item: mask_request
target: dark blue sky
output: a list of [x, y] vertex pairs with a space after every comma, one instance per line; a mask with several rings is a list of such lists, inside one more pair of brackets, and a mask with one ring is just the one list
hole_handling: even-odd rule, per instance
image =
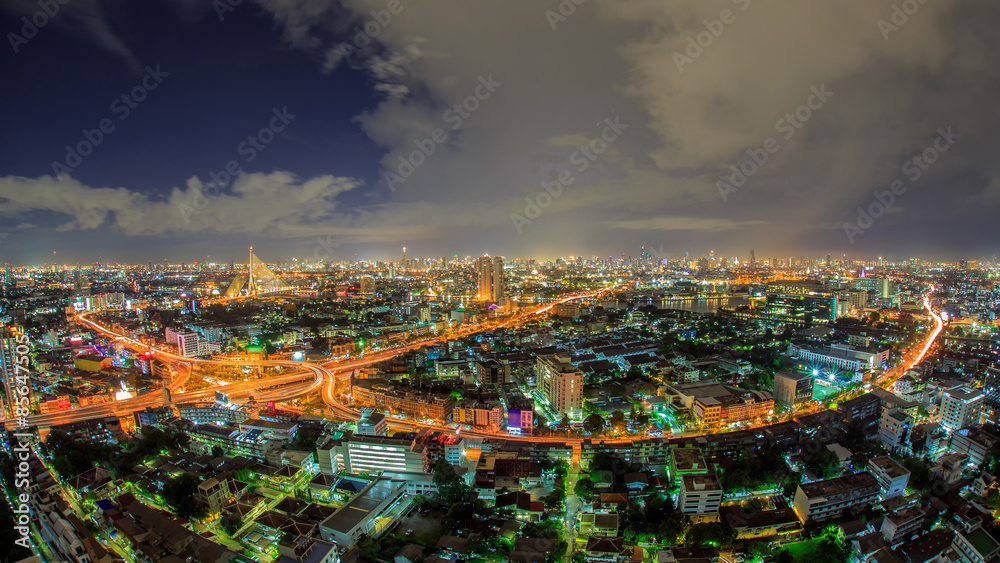
[[[667, 4], [590, 3], [556, 19], [559, 2], [512, 1], [501, 6], [446, 0], [430, 4], [403, 0], [386, 20], [386, 0], [244, 0], [220, 20], [210, 3], [191, 0], [72, 0], [15, 53], [10, 36], [40, 8], [30, 0], [8, 0], [0, 10], [2, 92], [0, 114], [0, 260], [16, 263], [171, 260], [240, 260], [251, 243], [268, 259], [395, 258], [404, 244], [413, 256], [497, 254], [541, 257], [638, 254], [642, 246], [667, 254], [766, 256], [845, 254], [852, 257], [990, 257], [996, 252], [994, 220], [1000, 201], [1000, 174], [996, 162], [997, 41], [978, 2], [927, 5], [891, 30], [892, 1], [851, 0], [830, 8], [785, 0], [765, 5], [740, 0], [713, 6], [688, 0]], [[105, 118], [115, 127], [67, 177], [53, 179], [53, 167]], [[275, 108], [296, 115], [250, 163], [238, 146], [272, 122]], [[147, 65], [169, 73], [125, 118], [114, 100], [143, 83]], [[778, 146], [735, 192], [719, 187], [772, 137]], [[197, 195], [234, 159], [243, 173], [191, 214]], [[733, 21], [694, 51], [689, 45], [726, 8]], [[917, 179], [906, 171], [937, 142], [943, 148]], [[416, 159], [414, 173], [390, 188], [387, 173], [401, 173], [400, 159]], [[554, 198], [542, 188], [561, 174], [569, 180]], [[349, 62], [338, 56], [359, 37], [367, 41]], [[880, 196], [899, 178], [906, 187], [890, 201]], [[782, 125], [798, 110], [800, 122], [788, 138]], [[833, 93], [823, 101], [809, 97], [823, 86]], [[939, 129], [961, 134], [943, 146]], [[583, 166], [586, 146], [601, 148]], [[414, 155], [420, 145], [434, 149], [430, 155]], [[427, 145], [436, 128], [444, 140]], [[878, 214], [868, 222], [858, 208]], [[455, 104], [467, 104], [458, 120]]]

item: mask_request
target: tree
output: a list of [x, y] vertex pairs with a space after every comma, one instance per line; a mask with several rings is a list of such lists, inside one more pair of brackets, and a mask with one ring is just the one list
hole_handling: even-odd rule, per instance
[[440, 459], [435, 467], [434, 476], [434, 482], [438, 489], [438, 496], [444, 502], [451, 504], [467, 501], [471, 490], [462, 480], [457, 474], [454, 467], [444, 459]]
[[620, 410], [616, 410], [610, 415], [609, 420], [610, 426], [616, 429], [620, 430], [624, 428], [625, 422], [625, 416], [623, 411]]
[[231, 513], [223, 516], [220, 520], [220, 524], [223, 530], [232, 537], [239, 530], [243, 523], [241, 517], [235, 513]]
[[712, 522], [708, 523], [702, 523], [691, 526], [687, 533], [686, 542], [693, 545], [702, 545], [709, 544], [717, 546], [729, 546], [736, 537], [735, 531], [727, 524], [723, 522]]
[[223, 456], [225, 452], [223, 448], [217, 445], [216, 445], [212, 447], [211, 452], [213, 457], [221, 457]]
[[568, 549], [568, 543], [566, 540], [560, 539], [556, 544], [552, 550], [547, 556], [546, 561], [548, 563], [556, 563], [563, 560]]
[[482, 533], [471, 537], [468, 542], [467, 549], [472, 553], [491, 560], [506, 560], [508, 555], [511, 551], [512, 545], [509, 540], [497, 534], [490, 534]]
[[585, 477], [577, 480], [577, 481], [574, 487], [574, 493], [584, 499], [588, 499], [592, 497], [594, 490], [594, 483], [589, 477]]
[[556, 487], [552, 493], [542, 498], [546, 509], [551, 510], [558, 508], [565, 500], [566, 496], [566, 492], [565, 489]]
[[649, 423], [649, 415], [644, 412], [637, 410], [634, 404], [629, 415], [629, 420], [633, 426], [640, 429], [646, 427]]
[[596, 413], [594, 413], [585, 418], [583, 425], [584, 429], [588, 432], [594, 434], [602, 432], [606, 425], [605, 419]]
[[564, 414], [562, 418], [560, 423], [561, 427], [565, 430], [569, 430], [571, 426], [571, 421], [568, 415]]
[[181, 518], [200, 519], [205, 516], [206, 512], [205, 508], [197, 502], [197, 496], [199, 480], [194, 474], [183, 472], [177, 477], [165, 484], [162, 496], [165, 502], [174, 509], [175, 513]]

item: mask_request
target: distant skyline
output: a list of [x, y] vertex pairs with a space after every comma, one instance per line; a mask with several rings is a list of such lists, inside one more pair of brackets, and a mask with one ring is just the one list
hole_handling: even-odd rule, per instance
[[[880, 258], [887, 264], [897, 264], [914, 259], [932, 263], [958, 262], [963, 260], [1000, 262], [1000, 256], [967, 256], [954, 258], [911, 256], [890, 257], [886, 256], [863, 257], [847, 255], [847, 260], [853, 262], [878, 262]], [[99, 263], [105, 266], [115, 264], [143, 266], [152, 260], [154, 266], [164, 264], [165, 257], [130, 260], [116, 260], [101, 256], [99, 260], [84, 262], [60, 262], [54, 256], [48, 261], [24, 264], [11, 264], [15, 267], [37, 267], [45, 265], [73, 267], [77, 265], [86, 266]], [[539, 262], [554, 262], [559, 259], [568, 260], [577, 256], [587, 260], [612, 258], [621, 259], [621, 252], [609, 255], [579, 254], [564, 254], [551, 256], [507, 255], [484, 253], [483, 255], [500, 255], [507, 261], [533, 259]], [[226, 265], [232, 262], [245, 265], [249, 258], [245, 252], [228, 260], [209, 257], [166, 259], [168, 264], [177, 265], [184, 263], [188, 265], [207, 263]], [[773, 259], [786, 260], [791, 258], [825, 262], [826, 255], [790, 255], [770, 253], [758, 254], [755, 258], [757, 265], [768, 263]], [[469, 260], [470, 266], [480, 255], [457, 255], [448, 253], [436, 255], [415, 255], [408, 250], [408, 260], [439, 260], [442, 256], [450, 260]], [[314, 264], [319, 262], [316, 258], [303, 256], [286, 256], [276, 257], [258, 254], [258, 259], [271, 264], [296, 260], [305, 264]], [[401, 254], [394, 257], [389, 255], [369, 256], [358, 254], [357, 262], [375, 262], [401, 264]], [[736, 257], [742, 265], [749, 263], [749, 252], [741, 254], [722, 254], [715, 252], [715, 259], [730, 262]], [[684, 258], [684, 252], [659, 254], [654, 248], [653, 259], [678, 261]], [[710, 257], [709, 250], [699, 254], [689, 251], [688, 260], [693, 262]], [[324, 262], [353, 262], [355, 258], [351, 255], [329, 259]], [[836, 264], [844, 259], [844, 255], [831, 255], [831, 260]], [[640, 259], [640, 251], [631, 254], [632, 259]], [[630, 257], [626, 251], [625, 258]]]
[[1000, 253], [995, 232], [1000, 204], [1000, 107], [995, 102], [1000, 91], [1000, 39], [992, 28], [1000, 6], [966, 0], [920, 3], [904, 14], [898, 0], [850, 0], [826, 6], [785, 0], [586, 2], [512, 0], [498, 3], [361, 0], [152, 0], [140, 4], [103, 0], [72, 0], [53, 15], [41, 13], [37, 0], [7, 0], [0, 8], [0, 63], [6, 86], [0, 115], [0, 263], [39, 265], [43, 263], [239, 261], [251, 244], [266, 261], [364, 258], [398, 261], [404, 245], [411, 257], [499, 255], [550, 260], [560, 256], [638, 256], [642, 246], [672, 255], [746, 257], [754, 247], [758, 260], [794, 256], [905, 259], [988, 259]]

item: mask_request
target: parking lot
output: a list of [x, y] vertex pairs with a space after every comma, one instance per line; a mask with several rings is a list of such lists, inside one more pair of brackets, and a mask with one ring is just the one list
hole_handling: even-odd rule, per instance
[[[448, 517], [444, 511], [437, 509], [430, 509], [426, 514], [421, 512], [421, 509], [415, 507], [406, 515], [401, 518], [398, 526], [393, 532], [399, 535], [405, 537], [410, 541], [429, 546], [434, 546], [442, 534], [441, 523]], [[413, 533], [408, 535], [406, 531], [413, 529]]]

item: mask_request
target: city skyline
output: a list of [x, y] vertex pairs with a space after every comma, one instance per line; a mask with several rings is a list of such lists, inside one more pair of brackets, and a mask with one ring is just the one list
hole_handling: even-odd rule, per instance
[[235, 259], [252, 243], [271, 259], [312, 259], [318, 246], [332, 259], [397, 256], [404, 244], [412, 256], [502, 256], [636, 255], [642, 247], [743, 257], [751, 246], [772, 255], [969, 259], [995, 256], [991, 226], [1000, 194], [991, 133], [1000, 118], [992, 96], [1000, 77], [991, 57], [999, 41], [985, 23], [994, 7], [928, 3], [902, 8], [890, 0], [819, 7], [786, 2], [760, 3], [585, 4], [425, 5], [371, 1], [315, 3], [310, 9], [289, 0], [201, 3], [179, 0], [113, 8], [99, 0], [74, 0], [48, 16], [31, 0], [5, 2], [0, 14], [8, 45], [1, 56], [11, 87], [0, 111], [6, 125], [0, 138], [0, 257], [11, 263]]

